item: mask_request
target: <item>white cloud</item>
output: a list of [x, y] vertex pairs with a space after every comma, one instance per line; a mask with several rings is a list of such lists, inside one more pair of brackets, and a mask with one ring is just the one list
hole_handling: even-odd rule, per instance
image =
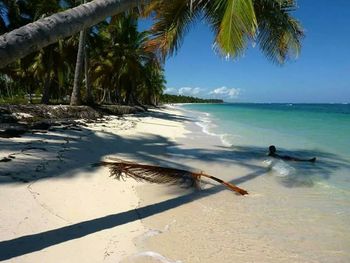
[[181, 87], [183, 88], [179, 88], [178, 93], [178, 94], [183, 95], [196, 95], [200, 93], [201, 89], [198, 87], [193, 87], [195, 88], [189, 87]]
[[165, 93], [174, 94], [190, 96], [194, 96], [199, 94], [202, 90], [201, 88], [197, 87], [182, 87], [180, 88], [167, 88], [165, 91]]
[[183, 95], [191, 93], [192, 89], [191, 87], [181, 87], [183, 88], [179, 88], [178, 93], [178, 94]]
[[236, 98], [240, 95], [241, 91], [240, 89], [236, 88], [228, 88], [224, 86], [223, 87], [217, 88], [208, 93], [211, 95], [215, 95], [217, 97], [224, 97], [228, 96], [231, 99]]
[[179, 91], [175, 88], [166, 88], [164, 92], [168, 94], [177, 94], [178, 92]]
[[194, 94], [195, 95], [200, 93], [201, 92], [201, 88], [197, 87], [192, 90], [192, 94]]
[[193, 87], [167, 88], [164, 93], [178, 95], [192, 96], [202, 98], [212, 98], [228, 100], [238, 98], [241, 93], [241, 89], [237, 88], [229, 88], [225, 86], [222, 87], [214, 89], [206, 89], [198, 87]]

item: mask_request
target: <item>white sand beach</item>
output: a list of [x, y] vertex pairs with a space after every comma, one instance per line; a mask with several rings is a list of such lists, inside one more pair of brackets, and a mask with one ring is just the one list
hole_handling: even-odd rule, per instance
[[[0, 157], [16, 156], [11, 162], [1, 163], [0, 190], [0, 260], [11, 262], [224, 262], [346, 262], [350, 257], [348, 247], [350, 236], [339, 222], [347, 219], [342, 215], [333, 216], [328, 207], [320, 215], [319, 208], [322, 204], [317, 195], [306, 204], [304, 195], [306, 191], [312, 194], [313, 189], [282, 187], [264, 163], [264, 153], [224, 146], [218, 137], [205, 135], [195, 121], [174, 107], [160, 110], [153, 110], [146, 114], [121, 117], [108, 117], [97, 123], [91, 123], [79, 130], [59, 130], [41, 134], [26, 135], [15, 139], [1, 139]], [[242, 197], [213, 182], [202, 181], [202, 190], [172, 185], [156, 185], [136, 182], [131, 179], [120, 181], [110, 178], [108, 168], [90, 166], [109, 157], [115, 157], [147, 164], [152, 164], [202, 171], [234, 183], [248, 191], [250, 195]]]
[[41, 134], [26, 135], [20, 138], [0, 139], [0, 157], [16, 156], [11, 162], [1, 163], [0, 180], [0, 259], [16, 262], [118, 262], [124, 258], [137, 252], [133, 240], [147, 231], [142, 224], [136, 211], [139, 201], [134, 188], [141, 184], [132, 180], [118, 181], [110, 177], [108, 169], [104, 167], [92, 168], [90, 165], [110, 156], [131, 160], [156, 163], [166, 159], [164, 143], [172, 143], [176, 137], [182, 136], [185, 132], [183, 124], [176, 120], [179, 112], [172, 110], [170, 111], [155, 111], [149, 116], [108, 117], [97, 124], [92, 123], [78, 131], [58, 131]]

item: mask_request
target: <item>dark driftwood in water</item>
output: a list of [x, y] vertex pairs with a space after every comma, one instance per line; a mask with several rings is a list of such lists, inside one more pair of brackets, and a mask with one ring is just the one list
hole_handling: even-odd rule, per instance
[[114, 161], [103, 161], [96, 165], [100, 165], [109, 167], [111, 175], [118, 179], [123, 179], [124, 176], [133, 178], [138, 181], [143, 181], [152, 183], [163, 184], [180, 184], [189, 181], [194, 185], [198, 183], [202, 177], [208, 178], [213, 180], [223, 185], [231, 190], [240, 194], [245, 195], [249, 193], [245, 190], [240, 188], [230, 183], [224, 181], [216, 177], [212, 176], [202, 173], [196, 173], [180, 169], [164, 167], [149, 165], [145, 165], [131, 162], [127, 162], [119, 159], [110, 159]]

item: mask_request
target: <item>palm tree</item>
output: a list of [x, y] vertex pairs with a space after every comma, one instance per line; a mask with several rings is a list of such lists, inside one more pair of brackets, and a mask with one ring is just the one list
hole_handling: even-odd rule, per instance
[[[88, 40], [85, 45], [84, 54], [84, 72], [85, 78], [86, 96], [85, 101], [87, 105], [91, 105], [95, 103], [94, 102], [93, 92], [91, 80], [89, 72], [90, 66], [90, 52]], [[90, 35], [88, 30], [87, 29], [86, 35], [87, 39], [88, 39]]]
[[146, 64], [153, 60], [156, 60], [154, 53], [148, 51], [145, 46], [147, 42], [149, 33], [145, 32], [137, 32], [137, 17], [132, 13], [120, 15], [112, 17], [109, 23], [106, 22], [100, 25], [97, 30], [99, 34], [94, 39], [94, 52], [91, 63], [91, 77], [96, 87], [102, 87], [102, 98], [100, 103], [115, 103], [138, 104], [138, 96], [137, 92], [141, 82], [148, 73], [144, 71]]
[[164, 55], [176, 51], [180, 45], [184, 35], [189, 28], [190, 23], [201, 17], [206, 19], [215, 33], [215, 43], [219, 52], [226, 56], [236, 57], [242, 53], [249, 41], [258, 42], [263, 52], [274, 61], [282, 62], [291, 54], [298, 54], [300, 47], [300, 40], [303, 35], [300, 24], [289, 15], [296, 5], [295, 0], [196, 0], [175, 0], [171, 1], [159, 0], [94, 0], [94, 1], [40, 20], [34, 23], [13, 31], [4, 36], [0, 37], [0, 68], [36, 50], [55, 42], [60, 38], [64, 38], [72, 35], [103, 20], [107, 17], [126, 11], [143, 3], [152, 2], [152, 10], [156, 10], [156, 17], [158, 21], [154, 28], [155, 38], [149, 45], [158, 48]]
[[156, 14], [154, 17], [155, 22], [152, 30], [154, 37], [149, 43], [149, 47], [155, 51], [158, 50], [163, 57], [175, 53], [181, 45], [184, 36], [190, 28], [191, 24], [199, 20], [205, 20], [215, 34], [214, 45], [215, 49], [220, 54], [228, 58], [234, 58], [244, 53], [246, 47], [249, 42], [258, 43], [263, 53], [274, 62], [282, 63], [290, 57], [297, 57], [300, 51], [303, 31], [299, 22], [290, 16], [290, 12], [296, 9], [296, 4], [294, 0], [214, 0], [210, 1], [194, 0], [189, 5], [189, 1], [179, 0], [173, 0], [171, 3], [163, 1], [155, 2], [144, 11], [146, 15], [155, 10]]
[[74, 79], [73, 89], [71, 97], [70, 105], [75, 106], [81, 105], [81, 93], [80, 89], [81, 85], [81, 78], [83, 70], [84, 64], [84, 58], [86, 39], [86, 31], [85, 29], [80, 32], [78, 50], [76, 63]]
[[[85, 59], [86, 51], [86, 44], [87, 30], [84, 28], [80, 33], [79, 40], [78, 51], [77, 55], [75, 71], [73, 89], [71, 97], [70, 105], [75, 106], [81, 105], [81, 90], [80, 92], [81, 84], [81, 79], [84, 67], [84, 65], [87, 66], [85, 62], [86, 58]], [[86, 4], [86, 0], [83, 1], [83, 3]]]
[[145, 2], [149, 2], [146, 0], [95, 0], [93, 1], [41, 19], [33, 23], [24, 26], [18, 29], [12, 31], [0, 37], [0, 68], [1, 68], [18, 59], [58, 41], [60, 39], [74, 35], [84, 29], [92, 26], [102, 21], [106, 18], [113, 15], [124, 12]]
[[166, 83], [164, 72], [163, 68], [159, 65], [158, 61], [154, 60], [145, 64], [143, 71], [138, 97], [143, 104], [157, 106], [159, 101], [159, 99], [166, 87], [165, 85]]
[[[21, 76], [26, 79], [24, 86], [31, 85], [36, 82], [36, 87], [39, 82], [43, 88], [42, 93], [42, 103], [48, 104], [50, 100], [53, 86], [63, 87], [63, 77], [66, 65], [63, 59], [64, 45], [60, 39], [58, 42], [48, 46], [32, 54], [31, 59], [21, 59], [16, 68], [17, 76]], [[49, 0], [45, 1], [39, 0], [24, 1], [6, 0], [1, 7], [2, 7], [2, 19], [6, 22], [7, 30], [29, 23], [45, 15], [56, 13], [63, 9], [61, 2], [57, 0]], [[27, 89], [30, 93], [35, 90], [31, 87]]]

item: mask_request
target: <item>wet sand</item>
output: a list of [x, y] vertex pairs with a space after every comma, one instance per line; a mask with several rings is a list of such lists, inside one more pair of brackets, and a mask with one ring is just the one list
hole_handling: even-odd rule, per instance
[[[350, 234], [344, 226], [347, 219], [346, 214], [337, 214], [333, 205], [345, 200], [333, 200], [330, 192], [327, 197], [334, 202], [331, 206], [326, 205], [312, 187], [290, 187], [269, 168], [264, 150], [259, 149], [230, 147], [222, 144], [220, 138], [206, 134], [195, 124], [197, 120], [170, 106], [167, 110], [155, 110], [144, 115], [130, 116], [123, 118], [113, 117], [89, 124], [80, 131], [60, 131], [25, 136], [21, 138], [0, 140], [0, 158], [13, 154], [17, 157], [8, 163], [1, 163], [0, 180], [0, 259], [12, 262], [204, 262], [347, 262], [350, 258]], [[127, 160], [205, 172], [231, 182], [247, 190], [250, 195], [242, 197], [213, 182], [202, 181], [202, 190], [185, 187], [139, 183], [129, 180], [119, 182], [110, 177], [107, 168], [90, 166], [109, 157], [115, 157]], [[311, 197], [306, 203], [305, 196]]]
[[[178, 164], [191, 170], [200, 170], [236, 184], [249, 192], [248, 196], [239, 196], [212, 182], [202, 182], [202, 191], [190, 189], [183, 189], [174, 186], [144, 185], [136, 188], [140, 199], [139, 212], [143, 214], [153, 213], [151, 217], [147, 217], [141, 221], [149, 231], [135, 239], [141, 253], [131, 258], [130, 262], [277, 262], [347, 262], [350, 258], [350, 235], [346, 228], [347, 214], [337, 212], [337, 207], [348, 201], [335, 199], [329, 189], [317, 190], [311, 186], [295, 186], [286, 178], [271, 170], [265, 152], [259, 148], [249, 149], [223, 145], [220, 138], [203, 133], [201, 129], [192, 122], [187, 122], [186, 127], [189, 132], [185, 138], [178, 138], [176, 146], [168, 148], [169, 162]], [[151, 205], [150, 209], [144, 208]]]

